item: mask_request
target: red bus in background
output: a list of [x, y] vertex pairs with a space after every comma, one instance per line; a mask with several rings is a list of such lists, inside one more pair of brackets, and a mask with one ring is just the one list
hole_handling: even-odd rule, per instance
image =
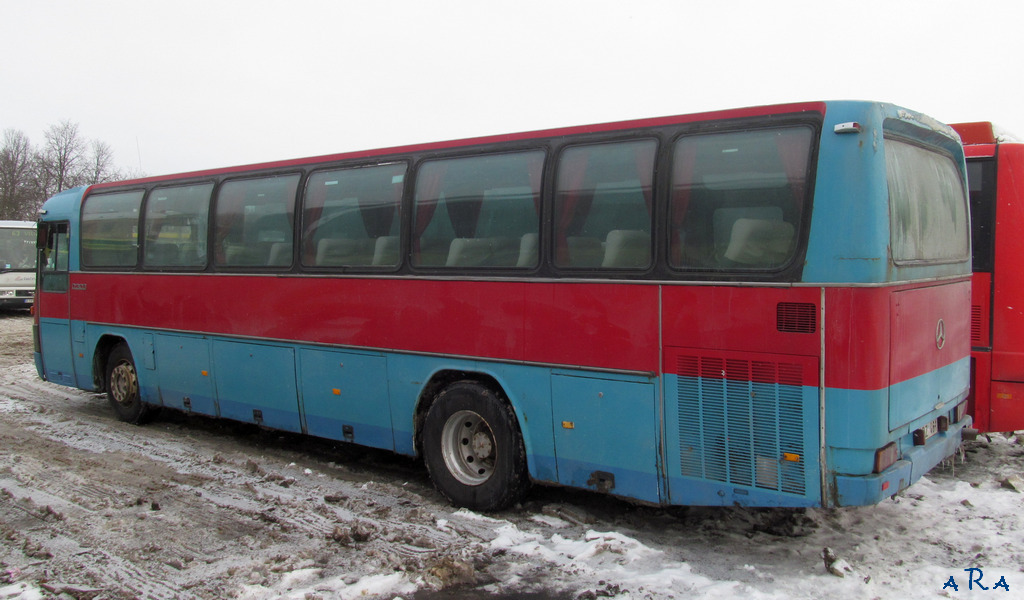
[[973, 242], [972, 331], [972, 389], [968, 407], [973, 413], [975, 426], [980, 432], [1024, 430], [1024, 272], [1017, 269], [1024, 254], [1024, 239], [1017, 230], [1024, 221], [1024, 145], [996, 131], [988, 121], [951, 125], [962, 137], [967, 162]]

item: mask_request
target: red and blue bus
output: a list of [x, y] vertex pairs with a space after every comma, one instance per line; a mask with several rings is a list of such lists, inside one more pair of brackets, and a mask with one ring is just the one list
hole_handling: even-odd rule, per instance
[[20, 221], [0, 220], [0, 309], [27, 309], [32, 307], [36, 280], [36, 223], [29, 221]]
[[968, 402], [977, 430], [1003, 432], [1024, 429], [1024, 305], [1024, 276], [1017, 270], [1020, 259], [1024, 254], [1024, 243], [1017, 229], [1024, 220], [1024, 145], [998, 133], [990, 122], [971, 122], [951, 125], [962, 137], [967, 162], [973, 247], [972, 337], [972, 391]]
[[374, 150], [101, 184], [65, 192], [46, 201], [39, 224], [40, 267], [35, 329], [36, 363], [42, 379], [107, 394], [119, 418], [138, 424], [163, 407], [420, 456], [438, 490], [454, 504], [484, 511], [509, 506], [532, 484], [566, 485], [659, 505], [835, 506], [872, 504], [899, 492], [955, 451], [968, 424], [971, 261], [964, 157], [954, 130], [920, 114], [884, 103], [845, 101], [776, 105]]

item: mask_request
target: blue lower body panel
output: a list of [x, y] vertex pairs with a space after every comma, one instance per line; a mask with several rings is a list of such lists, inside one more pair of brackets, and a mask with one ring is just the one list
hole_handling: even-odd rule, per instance
[[72, 353], [70, 347], [71, 334], [68, 321], [40, 319], [39, 332], [42, 350], [42, 354], [37, 368], [47, 381], [68, 386], [76, 386], [76, 379]]
[[559, 483], [569, 486], [600, 491], [659, 504], [663, 498], [659, 483], [659, 423], [654, 381], [647, 379], [600, 377], [595, 374], [568, 373], [563, 371], [552, 374], [552, 393], [551, 404], [554, 418], [555, 446]]
[[[75, 386], [92, 377], [93, 353], [107, 335], [126, 342], [134, 355], [144, 402], [415, 455], [418, 418], [432, 381], [442, 372], [446, 381], [468, 376], [493, 380], [508, 397], [520, 426], [532, 480], [571, 486], [658, 504], [789, 507], [872, 504], [904, 488], [957, 449], [963, 421], [918, 447], [902, 441], [902, 459], [880, 475], [851, 476], [834, 473], [869, 473], [876, 436], [882, 444], [911, 434], [838, 425], [830, 431], [827, 466], [821, 463], [819, 388], [806, 383], [816, 372], [817, 362], [778, 355], [730, 356], [729, 369], [750, 368], [750, 379], [715, 376], [717, 367], [700, 376], [667, 374], [663, 378], [641, 375], [313, 345], [76, 323], [71, 326], [42, 322], [40, 335], [51, 342], [45, 348], [67, 348], [69, 338], [82, 346], [82, 353], [38, 356], [41, 371], [59, 383]], [[880, 408], [871, 414], [885, 415], [879, 394], [826, 392], [833, 415], [853, 415], [841, 408], [852, 403]], [[721, 358], [711, 355], [693, 358], [710, 364]], [[685, 349], [677, 351], [680, 361], [693, 359]], [[832, 447], [838, 438], [852, 443], [845, 447]]]

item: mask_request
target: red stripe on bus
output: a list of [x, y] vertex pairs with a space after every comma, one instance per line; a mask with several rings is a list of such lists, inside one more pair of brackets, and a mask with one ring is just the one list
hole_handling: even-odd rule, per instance
[[[659, 366], [659, 286], [650, 284], [435, 280], [228, 275], [106, 274], [72, 273], [71, 319], [138, 327], [409, 352], [433, 353], [498, 360], [630, 371], [679, 373], [677, 365], [667, 358], [667, 349], [699, 349], [708, 354], [732, 352], [786, 362], [785, 357], [817, 358], [821, 353], [820, 288], [671, 285], [662, 288], [664, 364]], [[932, 371], [968, 354], [970, 341], [969, 292], [970, 283], [966, 280], [903, 296], [899, 327], [890, 313], [894, 296], [917, 288], [826, 288], [826, 386], [847, 389], [879, 389]], [[810, 329], [789, 330], [779, 322], [779, 304], [804, 306], [811, 316]], [[945, 318], [945, 349], [935, 348], [937, 318]], [[61, 318], [53, 311], [54, 302], [41, 303], [42, 318]], [[818, 385], [818, 374], [807, 369], [802, 385]]]
[[126, 275], [73, 273], [72, 319], [139, 327], [404, 351], [649, 372], [658, 370], [657, 286], [587, 283], [480, 282], [418, 279], [382, 279], [207, 275]]

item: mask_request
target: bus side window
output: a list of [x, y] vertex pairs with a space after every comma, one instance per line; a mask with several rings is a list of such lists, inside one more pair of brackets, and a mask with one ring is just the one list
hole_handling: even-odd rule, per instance
[[290, 267], [292, 262], [294, 203], [300, 175], [295, 174], [229, 181], [222, 185], [218, 193], [215, 214], [215, 233], [214, 240], [217, 266], [236, 267], [266, 267], [281, 269]]
[[429, 161], [420, 166], [416, 183], [413, 246], [413, 266], [460, 268], [533, 268], [539, 261], [540, 183], [545, 154], [542, 150]]
[[393, 267], [400, 263], [399, 237], [400, 207], [407, 166], [404, 162], [384, 165], [315, 172], [309, 177], [304, 195], [302, 223], [301, 262], [305, 267]]
[[81, 238], [81, 260], [84, 267], [110, 268], [125, 268], [136, 267], [138, 260], [138, 240], [140, 212], [144, 191], [132, 191], [90, 195], [85, 199], [82, 211]]
[[144, 266], [151, 268], [204, 268], [207, 262], [207, 238], [209, 206], [213, 183], [206, 184], [158, 188], [151, 192], [146, 203], [144, 225]]
[[674, 149], [670, 206], [669, 248], [671, 266], [684, 268], [715, 270], [774, 269], [784, 267], [795, 253], [797, 235], [803, 210], [812, 131], [809, 127], [793, 127], [684, 136], [677, 141]]
[[645, 269], [652, 264], [651, 234], [653, 165], [658, 143], [654, 140], [638, 140], [621, 143], [608, 143], [573, 147], [565, 151], [560, 158], [558, 170], [555, 207], [555, 265], [565, 268]]

